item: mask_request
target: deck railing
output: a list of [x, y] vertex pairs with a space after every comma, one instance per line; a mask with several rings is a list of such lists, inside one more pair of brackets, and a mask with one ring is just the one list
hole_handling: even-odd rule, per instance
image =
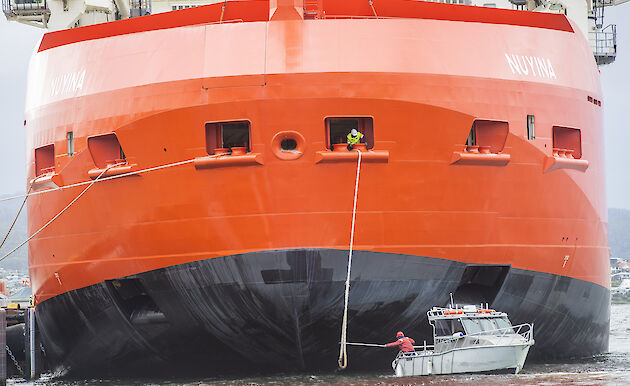
[[46, 0], [2, 0], [2, 9], [5, 14], [14, 14], [12, 15], [23, 14], [40, 13], [43, 11], [47, 10]]
[[[435, 337], [435, 350], [440, 353], [449, 351], [455, 349], [471, 347], [492, 346], [506, 346], [518, 344], [528, 344], [533, 342], [533, 325], [527, 323], [514, 326], [491, 330], [487, 330], [475, 333], [459, 336], [439, 337]], [[488, 337], [499, 338], [494, 344], [487, 339], [481, 340], [479, 339]]]
[[151, 0], [130, 0], [130, 17], [136, 17], [148, 15], [152, 13], [152, 7]]
[[617, 51], [616, 30], [616, 24], [611, 24], [599, 30], [589, 32], [589, 38], [592, 50], [598, 65], [608, 64], [613, 62], [615, 60]]

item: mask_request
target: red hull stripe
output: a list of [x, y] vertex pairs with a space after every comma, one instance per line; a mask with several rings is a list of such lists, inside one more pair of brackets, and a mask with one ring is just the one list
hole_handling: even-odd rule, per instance
[[333, 17], [343, 15], [349, 15], [363, 17], [374, 17], [374, 12], [379, 17], [398, 17], [484, 23], [514, 25], [550, 29], [570, 32], [574, 31], [565, 15], [557, 14], [532, 12], [473, 6], [438, 3], [413, 0], [373, 0], [374, 11], [367, 0], [354, 0], [332, 1], [324, 1], [326, 17]]
[[[379, 17], [394, 18], [398, 17], [424, 19], [500, 24], [541, 28], [570, 32], [574, 32], [568, 20], [564, 15], [510, 10], [472, 6], [456, 5], [408, 0], [373, 1], [374, 11], [366, 0], [324, 1], [324, 9], [327, 18], [375, 17], [374, 10]], [[45, 34], [37, 52], [60, 46], [83, 41], [147, 31], [219, 22], [221, 18], [223, 3], [209, 5], [106, 23], [52, 32]], [[252, 22], [269, 20], [269, 0], [247, 0], [245, 1], [231, 1], [227, 3], [222, 19], [224, 22], [235, 21]]]
[[[223, 3], [209, 5], [134, 18], [70, 29], [57, 31], [45, 34], [41, 42], [38, 52], [52, 48], [78, 42], [147, 31], [173, 28], [185, 26], [220, 22]], [[223, 17], [223, 22], [238, 21], [248, 22], [269, 21], [269, 6], [267, 0], [249, 0], [247, 1], [230, 1], [227, 5]]]

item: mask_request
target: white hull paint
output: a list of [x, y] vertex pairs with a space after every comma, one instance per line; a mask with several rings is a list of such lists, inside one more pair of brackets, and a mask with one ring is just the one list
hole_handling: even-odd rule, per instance
[[458, 348], [439, 354], [428, 352], [405, 353], [398, 356], [392, 364], [396, 376], [400, 377], [424, 375], [435, 375], [482, 372], [504, 370], [509, 369], [517, 373], [522, 369], [530, 347], [530, 342], [516, 345], [502, 346], [468, 347]]

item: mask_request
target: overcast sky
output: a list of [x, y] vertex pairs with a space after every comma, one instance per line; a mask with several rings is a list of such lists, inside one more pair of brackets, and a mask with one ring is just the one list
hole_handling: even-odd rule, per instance
[[43, 33], [41, 29], [27, 26], [14, 22], [8, 22], [2, 13], [0, 17], [0, 169], [0, 195], [7, 193], [21, 192], [25, 191], [25, 148], [23, 124], [24, 114], [25, 85], [28, 62], [33, 50]]
[[[0, 82], [0, 195], [25, 191], [25, 151], [23, 125], [23, 112], [27, 66], [31, 54], [42, 34], [42, 30], [13, 22], [7, 22], [4, 16], [0, 16]], [[630, 208], [630, 158], [626, 158], [630, 152], [630, 57], [630, 2], [623, 5], [606, 9], [605, 24], [617, 24], [618, 40], [618, 55], [615, 63], [601, 67], [601, 80], [604, 96], [603, 100], [606, 158], [606, 172], [608, 207]]]

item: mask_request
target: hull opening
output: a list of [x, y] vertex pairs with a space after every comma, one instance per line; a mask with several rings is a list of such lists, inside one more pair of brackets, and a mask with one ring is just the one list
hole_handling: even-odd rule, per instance
[[473, 266], [467, 266], [463, 273], [459, 284], [453, 296], [455, 301], [460, 304], [477, 304], [486, 303], [491, 305], [502, 287], [506, 277], [510, 270], [510, 266], [496, 265], [475, 265]]
[[112, 292], [112, 299], [120, 311], [129, 321], [132, 325], [143, 325], [154, 330], [162, 330], [168, 326], [162, 326], [169, 323], [167, 319], [142, 283], [140, 279], [136, 278], [128, 278], [126, 279], [121, 279], [106, 281], [106, 287]]

